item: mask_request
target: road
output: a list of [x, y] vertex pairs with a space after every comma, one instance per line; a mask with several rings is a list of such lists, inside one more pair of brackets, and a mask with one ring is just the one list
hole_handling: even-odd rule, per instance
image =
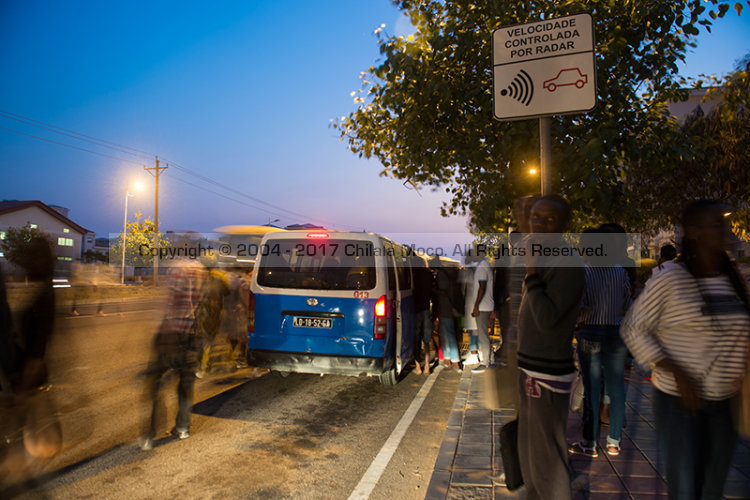
[[[106, 305], [103, 317], [94, 315], [95, 305], [81, 307], [82, 316], [57, 315], [57, 331], [48, 351], [53, 392], [63, 426], [64, 450], [38, 472], [28, 491], [6, 490], [19, 498], [280, 498], [348, 498], [429, 377], [410, 373], [395, 387], [381, 386], [376, 378], [293, 374], [282, 378], [257, 369], [230, 370], [219, 362], [217, 371], [196, 383], [196, 395], [190, 439], [180, 441], [164, 434], [151, 452], [138, 449], [137, 441], [149, 407], [142, 397], [143, 373], [150, 355], [150, 341], [161, 318], [159, 300]], [[444, 371], [435, 374], [432, 388], [370, 494], [371, 499], [424, 498], [459, 380], [458, 372]], [[176, 409], [174, 381], [164, 391], [168, 420], [161, 425], [165, 431], [172, 426]], [[222, 357], [228, 347], [220, 342], [215, 356]]]

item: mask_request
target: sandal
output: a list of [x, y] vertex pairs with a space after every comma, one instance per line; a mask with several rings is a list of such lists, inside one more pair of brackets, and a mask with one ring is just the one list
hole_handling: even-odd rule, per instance
[[620, 451], [620, 445], [608, 444], [606, 448], [607, 454], [612, 456], [616, 456], [619, 455]]
[[584, 455], [592, 458], [596, 458], [599, 456], [595, 445], [592, 447], [588, 447], [584, 446], [582, 442], [578, 442], [573, 444], [569, 445], [568, 450], [571, 453]]

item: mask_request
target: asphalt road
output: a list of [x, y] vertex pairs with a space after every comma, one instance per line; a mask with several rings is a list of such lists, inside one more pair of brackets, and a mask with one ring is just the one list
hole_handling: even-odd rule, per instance
[[[38, 467], [26, 490], [6, 489], [4, 493], [20, 498], [348, 498], [428, 377], [410, 373], [395, 387], [381, 386], [376, 378], [295, 374], [282, 378], [254, 368], [231, 372], [228, 365], [218, 362], [216, 372], [197, 382], [190, 439], [180, 441], [164, 433], [152, 451], [141, 451], [136, 442], [147, 416], [148, 404], [142, 399], [143, 373], [150, 355], [150, 343], [161, 317], [159, 300], [105, 305], [105, 316], [95, 316], [96, 305], [81, 306], [81, 316], [71, 317], [61, 311], [57, 318], [57, 331], [49, 350], [52, 390], [63, 427], [64, 449], [56, 458]], [[459, 380], [458, 372], [442, 371], [370, 495], [372, 499], [424, 498]], [[161, 424], [164, 431], [172, 427], [176, 408], [174, 380], [164, 390], [167, 420]], [[219, 338], [216, 360], [227, 354], [227, 346]]]

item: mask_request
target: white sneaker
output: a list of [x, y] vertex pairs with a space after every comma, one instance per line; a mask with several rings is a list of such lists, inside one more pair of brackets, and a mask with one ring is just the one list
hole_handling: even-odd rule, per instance
[[464, 362], [465, 365], [475, 365], [480, 363], [479, 357], [478, 357], [477, 353], [470, 353]]

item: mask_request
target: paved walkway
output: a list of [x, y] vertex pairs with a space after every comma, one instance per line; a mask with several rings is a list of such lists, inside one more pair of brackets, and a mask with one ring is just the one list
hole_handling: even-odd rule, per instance
[[[514, 391], [506, 390], [492, 406], [500, 409], [488, 410], [485, 405], [486, 392], [482, 387], [483, 376], [464, 369], [442, 444], [426, 496], [427, 499], [491, 499], [524, 498], [523, 489], [511, 493], [505, 487], [491, 485], [490, 474], [502, 471], [498, 431], [503, 424], [514, 418], [517, 399]], [[621, 443], [622, 450], [619, 456], [612, 457], [601, 451], [597, 459], [571, 454], [571, 464], [576, 471], [586, 474], [589, 478], [591, 499], [666, 499], [666, 485], [657, 442], [651, 398], [651, 383], [635, 370], [626, 374], [628, 381], [626, 416], [627, 425]], [[726, 485], [725, 496], [731, 499], [750, 499], [750, 440], [740, 440]], [[580, 440], [581, 415], [571, 412], [568, 422], [568, 442]], [[502, 387], [515, 388], [510, 369], [504, 368], [499, 374]], [[606, 436], [606, 429], [600, 435]]]

